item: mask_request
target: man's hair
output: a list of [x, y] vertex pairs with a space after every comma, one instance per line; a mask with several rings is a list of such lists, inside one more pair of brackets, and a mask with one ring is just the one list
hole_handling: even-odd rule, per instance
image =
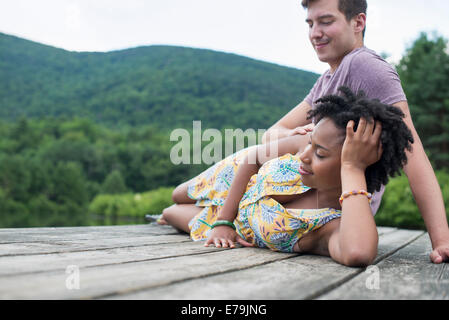
[[[348, 21], [349, 21], [354, 17], [361, 13], [367, 14], [367, 1], [365, 0], [338, 0], [339, 2], [339, 11], [343, 13]], [[310, 3], [316, 1], [314, 0], [302, 0], [302, 3], [301, 3], [304, 8], [308, 8], [308, 7]]]
[[380, 160], [367, 168], [365, 172], [368, 192], [379, 191], [382, 184], [387, 185], [389, 178], [401, 174], [400, 170], [407, 162], [406, 150], [411, 151], [414, 140], [411, 132], [403, 120], [404, 114], [399, 108], [389, 105], [383, 104], [378, 99], [373, 100], [367, 99], [363, 91], [355, 94], [347, 87], [339, 87], [344, 96], [334, 95], [328, 95], [317, 100], [318, 106], [314, 109], [309, 111], [308, 115], [308, 119], [315, 118], [316, 123], [324, 118], [330, 118], [338, 128], [345, 130], [349, 121], [353, 120], [355, 123], [354, 130], [356, 130], [360, 119], [364, 118], [370, 121], [379, 121], [382, 126], [381, 140], [383, 152]]

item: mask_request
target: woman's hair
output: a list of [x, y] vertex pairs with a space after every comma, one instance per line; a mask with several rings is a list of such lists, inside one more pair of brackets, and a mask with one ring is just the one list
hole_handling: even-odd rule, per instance
[[382, 184], [386, 185], [390, 177], [393, 177], [401, 174], [400, 170], [407, 162], [406, 149], [411, 151], [414, 140], [411, 132], [403, 120], [404, 114], [399, 108], [381, 103], [378, 99], [375, 100], [367, 99], [362, 91], [355, 95], [348, 87], [340, 87], [339, 89], [343, 94], [342, 96], [336, 95], [329, 95], [321, 98], [316, 101], [318, 105], [308, 113], [308, 119], [315, 118], [316, 123], [325, 118], [330, 118], [338, 128], [345, 130], [349, 121], [352, 120], [355, 122], [354, 130], [357, 129], [360, 118], [364, 118], [370, 121], [379, 121], [382, 126], [381, 140], [383, 152], [380, 160], [367, 168], [365, 172], [368, 192], [379, 191]]

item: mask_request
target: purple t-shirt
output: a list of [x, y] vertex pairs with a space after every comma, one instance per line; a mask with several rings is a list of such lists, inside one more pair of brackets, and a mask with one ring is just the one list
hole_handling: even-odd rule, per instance
[[[319, 78], [305, 100], [310, 106], [315, 107], [315, 101], [326, 95], [333, 94], [337, 94], [339, 86], [348, 86], [354, 93], [363, 90], [367, 98], [380, 100], [382, 103], [391, 105], [401, 101], [406, 101], [406, 97], [401, 85], [399, 77], [395, 69], [382, 58], [373, 51], [365, 47], [354, 49], [350, 54], [346, 55], [339, 66], [332, 75], [329, 69]], [[371, 204], [372, 211], [375, 216], [380, 205], [381, 199], [385, 189], [383, 185], [381, 190], [373, 195], [373, 200]]]

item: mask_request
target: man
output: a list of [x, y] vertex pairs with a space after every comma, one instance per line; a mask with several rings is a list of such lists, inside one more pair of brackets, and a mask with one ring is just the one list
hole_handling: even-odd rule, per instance
[[[438, 263], [449, 260], [449, 230], [441, 190], [431, 165], [424, 151], [422, 144], [413, 124], [406, 98], [396, 71], [385, 61], [375, 53], [364, 46], [364, 34], [366, 23], [366, 13], [367, 5], [366, 0], [303, 0], [302, 5], [307, 11], [307, 17], [306, 21], [309, 27], [309, 38], [320, 60], [329, 64], [330, 69], [320, 77], [307, 97], [297, 106], [270, 128], [263, 136], [263, 143], [295, 134], [302, 134], [312, 130], [313, 126], [307, 118], [307, 112], [312, 108], [315, 101], [323, 95], [336, 94], [339, 87], [345, 85], [356, 91], [363, 90], [369, 99], [378, 99], [383, 103], [393, 105], [401, 109], [406, 116], [405, 121], [412, 132], [415, 140], [412, 153], [408, 153], [408, 163], [404, 170], [408, 178], [412, 192], [425, 223], [431, 239], [433, 250], [430, 255], [431, 262]], [[376, 194], [372, 207], [374, 215], [378, 209], [383, 190]]]

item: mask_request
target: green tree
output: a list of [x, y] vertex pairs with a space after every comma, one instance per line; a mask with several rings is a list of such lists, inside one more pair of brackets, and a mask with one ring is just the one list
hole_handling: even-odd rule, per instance
[[29, 217], [28, 210], [25, 204], [15, 201], [8, 197], [1, 187], [0, 188], [0, 227], [5, 228], [23, 227], [24, 226], [29, 225]]
[[0, 186], [3, 190], [6, 196], [12, 199], [20, 202], [24, 202], [28, 200], [29, 196], [29, 188], [31, 184], [31, 175], [26, 161], [23, 156], [19, 155], [14, 155], [10, 156], [2, 154], [0, 154]]
[[52, 173], [53, 197], [54, 201], [61, 204], [65, 203], [69, 201], [73, 202], [81, 207], [87, 206], [88, 193], [85, 187], [86, 181], [80, 165], [74, 162], [59, 162]]
[[120, 171], [118, 170], [114, 170], [107, 176], [104, 182], [101, 187], [101, 193], [104, 194], [116, 194], [125, 193], [129, 190], [127, 189], [124, 179]]
[[432, 37], [423, 32], [410, 48], [409, 48], [397, 67], [405, 92], [407, 96], [414, 123], [430, 159], [438, 169], [449, 166], [449, 64], [448, 41], [442, 37], [434, 33]]

